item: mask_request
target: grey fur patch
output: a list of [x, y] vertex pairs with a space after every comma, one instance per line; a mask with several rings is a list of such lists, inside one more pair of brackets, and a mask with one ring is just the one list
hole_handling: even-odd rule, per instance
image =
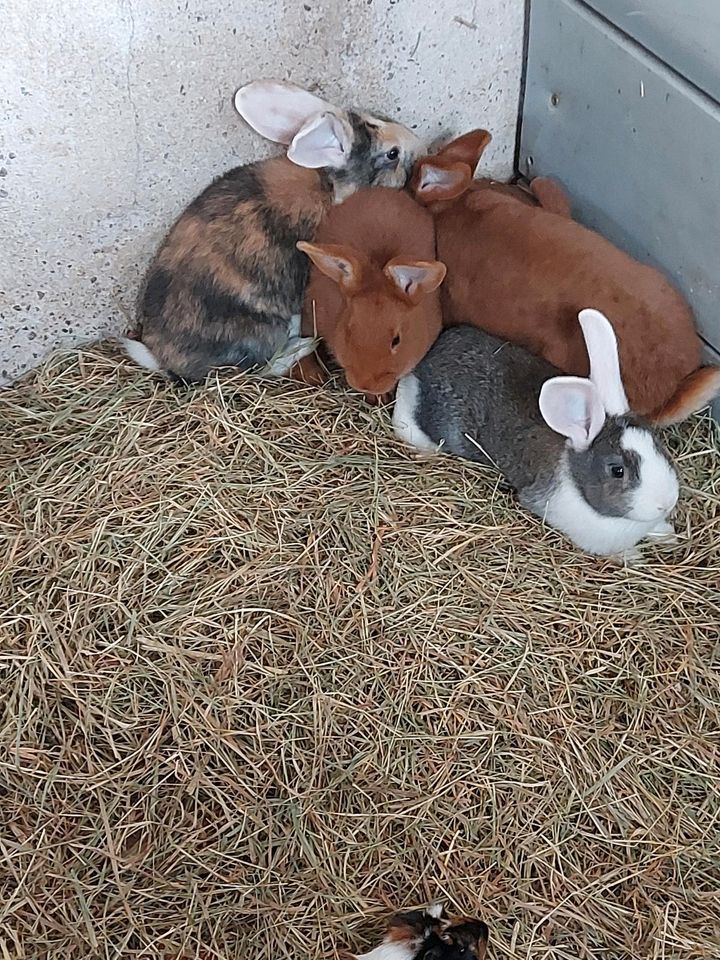
[[496, 466], [518, 492], [539, 483], [546, 487], [552, 480], [566, 441], [546, 426], [539, 411], [537, 400], [542, 383], [559, 372], [553, 366], [518, 347], [499, 340], [473, 327], [460, 326], [446, 329], [414, 372], [422, 387], [416, 414], [418, 424], [434, 443], [443, 443], [443, 449], [474, 462]]
[[[385, 186], [393, 188], [403, 188], [412, 168], [415, 156], [412, 152], [407, 150], [401, 142], [389, 142], [385, 129], [369, 120], [364, 115], [351, 111], [346, 114], [353, 133], [353, 144], [347, 164], [344, 169], [326, 171], [337, 196], [344, 198], [352, 192], [365, 187], [376, 186]], [[388, 160], [385, 155], [394, 147], [398, 148], [398, 157], [396, 161]]]
[[[620, 517], [627, 516], [633, 494], [641, 483], [640, 459], [635, 451], [623, 449], [620, 441], [627, 426], [641, 426], [640, 422], [631, 417], [612, 417], [607, 419], [600, 433], [589, 450], [580, 453], [569, 449], [568, 454], [568, 464], [572, 478], [588, 504], [603, 515]], [[611, 470], [615, 467], [622, 467], [623, 477], [614, 477]]]

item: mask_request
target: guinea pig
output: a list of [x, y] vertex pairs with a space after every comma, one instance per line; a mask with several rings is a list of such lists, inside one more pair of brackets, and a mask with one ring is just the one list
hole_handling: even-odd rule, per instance
[[425, 910], [415, 910], [398, 913], [390, 918], [385, 936], [381, 944], [367, 953], [358, 956], [355, 960], [484, 960], [488, 938], [488, 926], [479, 919], [461, 919], [450, 922], [440, 904], [433, 904]]

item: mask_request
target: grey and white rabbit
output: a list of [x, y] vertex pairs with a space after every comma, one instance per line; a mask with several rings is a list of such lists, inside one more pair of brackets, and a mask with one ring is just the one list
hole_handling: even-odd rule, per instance
[[424, 910], [414, 910], [398, 913], [390, 918], [385, 936], [381, 944], [367, 953], [358, 956], [355, 960], [484, 960], [488, 938], [488, 927], [482, 920], [465, 918], [450, 922], [440, 904], [434, 904]]
[[667, 518], [678, 500], [678, 476], [655, 432], [630, 412], [621, 377], [616, 338], [610, 321], [598, 310], [586, 309], [578, 314], [590, 360], [590, 378], [560, 375], [555, 367], [515, 345], [497, 339], [474, 327], [462, 326], [447, 328], [415, 370], [399, 382], [392, 422], [397, 436], [426, 453], [439, 448], [475, 462], [494, 465], [516, 489], [521, 503], [587, 552], [630, 560], [638, 558], [637, 544], [644, 538], [672, 541], [675, 533]]

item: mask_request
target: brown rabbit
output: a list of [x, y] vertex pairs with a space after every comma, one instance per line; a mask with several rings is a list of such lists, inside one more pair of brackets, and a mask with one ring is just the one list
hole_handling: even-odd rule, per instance
[[436, 155], [418, 160], [409, 189], [435, 216], [438, 257], [447, 264], [448, 276], [442, 290], [446, 324], [473, 324], [496, 336], [518, 343], [568, 373], [587, 377], [590, 365], [577, 318], [579, 311], [592, 307], [610, 318], [618, 339], [622, 374], [631, 408], [661, 426], [676, 422], [707, 405], [720, 391], [720, 367], [700, 367], [702, 346], [689, 305], [660, 272], [637, 262], [596, 233], [573, 221], [562, 189], [548, 178], [535, 179], [530, 186], [531, 197], [516, 186], [503, 189], [486, 181], [473, 181], [473, 171], [491, 137], [485, 130], [476, 130], [450, 143]]
[[[438, 288], [446, 274], [444, 265], [436, 261], [433, 217], [407, 194], [385, 188], [359, 191], [341, 205], [333, 208], [320, 226], [315, 243], [302, 242], [297, 245], [314, 263], [304, 298], [302, 332], [305, 337], [319, 336], [325, 348], [343, 369], [350, 386], [370, 397], [389, 395], [401, 377], [417, 366], [441, 331], [442, 321]], [[310, 356], [301, 362], [301, 379], [316, 382], [321, 379], [320, 369]]]
[[[313, 342], [299, 340], [299, 314], [308, 270], [307, 259], [295, 249], [297, 240], [312, 238], [324, 214], [359, 188], [371, 186], [404, 187], [418, 149], [419, 139], [405, 126], [366, 114], [342, 110], [287, 82], [257, 81], [240, 88], [234, 101], [239, 112], [256, 131], [269, 139], [288, 145], [287, 155], [231, 169], [196, 198], [175, 223], [157, 253], [148, 275], [139, 306], [140, 339], [124, 341], [128, 353], [145, 367], [164, 370], [186, 381], [202, 380], [213, 367], [229, 365], [247, 369], [268, 364], [271, 372], [285, 373], [299, 357], [313, 350]], [[281, 352], [286, 366], [276, 360]]]

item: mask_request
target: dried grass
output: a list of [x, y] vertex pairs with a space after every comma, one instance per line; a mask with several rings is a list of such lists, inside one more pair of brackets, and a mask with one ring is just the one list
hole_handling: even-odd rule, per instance
[[318, 958], [371, 943], [389, 910], [442, 897], [452, 910], [480, 914], [491, 926], [490, 958], [636, 958], [706, 960], [720, 956], [720, 557], [720, 480], [717, 436], [707, 418], [671, 435], [684, 480], [681, 547], [648, 553], [645, 565], [627, 570], [581, 555], [516, 507], [493, 474], [449, 459], [418, 463], [390, 438], [387, 415], [340, 393], [232, 376], [187, 393], [151, 380], [104, 349], [55, 358], [0, 398], [3, 537], [0, 766], [1, 958]]

